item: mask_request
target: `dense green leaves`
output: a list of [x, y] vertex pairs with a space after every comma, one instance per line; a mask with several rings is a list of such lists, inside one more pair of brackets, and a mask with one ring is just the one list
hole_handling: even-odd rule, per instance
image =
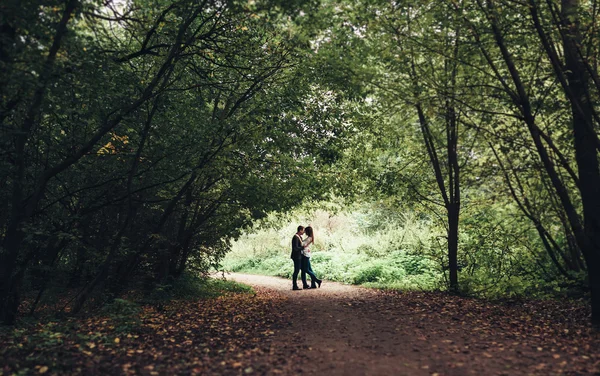
[[[2, 76], [3, 176], [8, 188], [2, 191], [2, 319], [12, 322], [19, 304], [18, 288], [30, 273], [40, 274], [35, 283], [42, 298], [46, 280], [64, 272], [63, 285], [82, 286], [71, 307], [77, 312], [89, 298], [107, 289], [117, 295], [133, 280], [156, 282], [178, 276], [189, 266], [205, 273], [228, 250], [228, 241], [253, 220], [271, 211], [294, 207], [302, 198], [318, 199], [329, 189], [330, 167], [340, 156], [346, 125], [337, 97], [304, 72], [312, 68], [297, 64], [306, 53], [297, 43], [298, 33], [287, 32], [293, 25], [281, 14], [232, 3], [183, 1], [175, 2], [151, 1], [99, 4], [74, 2], [47, 7], [7, 5], [2, 23], [3, 72]], [[302, 11], [290, 6], [285, 11]]]
[[600, 176], [597, 157], [598, 47], [596, 6], [590, 3], [486, 1], [398, 2], [376, 1], [162, 1], [101, 2], [72, 0], [64, 2], [6, 1], [0, 15], [0, 174], [6, 188], [0, 191], [0, 313], [4, 322], [13, 322], [21, 300], [20, 285], [36, 290], [41, 301], [47, 289], [79, 287], [69, 308], [77, 312], [88, 302], [118, 296], [135, 280], [148, 288], [180, 276], [187, 267], [204, 273], [219, 262], [238, 236], [257, 219], [332, 197], [384, 202], [386, 208], [423, 218], [442, 234], [424, 256], [447, 274], [451, 289], [472, 293], [532, 274], [524, 285], [569, 283], [589, 286], [597, 303], [600, 283], [592, 278], [600, 263], [597, 244]]

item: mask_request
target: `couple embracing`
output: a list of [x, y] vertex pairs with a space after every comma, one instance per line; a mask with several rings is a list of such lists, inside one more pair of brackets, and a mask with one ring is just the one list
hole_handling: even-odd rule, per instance
[[[292, 240], [292, 247], [291, 258], [294, 262], [293, 283], [293, 290], [300, 290], [297, 284], [297, 277], [299, 272], [301, 271], [301, 278], [304, 290], [312, 288], [321, 287], [322, 280], [318, 279], [312, 269], [310, 261], [311, 254], [310, 250], [310, 246], [314, 241], [314, 235], [312, 227], [309, 226], [305, 228], [302, 226], [298, 226], [297, 231]], [[311, 281], [311, 285], [309, 286], [306, 279], [306, 274], [309, 274]], [[306, 233], [306, 238], [301, 238]]]

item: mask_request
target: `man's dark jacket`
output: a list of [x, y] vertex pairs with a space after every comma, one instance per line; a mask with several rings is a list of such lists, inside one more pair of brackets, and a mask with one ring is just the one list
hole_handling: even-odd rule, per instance
[[301, 259], [302, 255], [301, 253], [303, 249], [301, 238], [297, 234], [293, 236], [292, 242], [292, 246], [291, 259], [295, 259], [296, 260]]

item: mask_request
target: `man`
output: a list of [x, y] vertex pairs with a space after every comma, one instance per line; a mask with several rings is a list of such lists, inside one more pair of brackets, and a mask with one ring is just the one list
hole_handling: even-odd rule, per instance
[[[302, 240], [302, 236], [304, 233], [304, 226], [298, 226], [297, 231], [292, 240], [292, 247], [291, 258], [294, 262], [293, 283], [293, 290], [301, 290], [297, 284], [297, 280], [298, 274], [302, 268], [302, 253], [303, 247]], [[305, 279], [302, 283], [306, 284]], [[303, 273], [303, 277], [305, 278], [305, 274]]]

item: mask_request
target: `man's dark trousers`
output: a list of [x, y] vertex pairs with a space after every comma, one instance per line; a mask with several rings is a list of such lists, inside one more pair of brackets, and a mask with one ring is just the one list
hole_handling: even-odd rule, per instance
[[292, 251], [290, 257], [294, 261], [293, 284], [293, 289], [298, 289], [297, 281], [297, 277], [300, 270], [303, 270], [302, 277], [302, 281], [304, 286], [306, 286], [306, 279], [304, 271], [304, 268], [302, 264], [302, 255], [301, 253], [303, 249], [302, 241], [300, 236], [297, 233], [292, 239]]
[[[294, 265], [294, 269], [292, 279], [293, 277], [293, 288], [298, 288], [297, 282], [297, 278], [299, 273], [302, 269], [303, 272], [302, 264], [302, 260], [297, 258], [293, 258]], [[306, 284], [306, 277], [304, 271], [301, 275], [302, 276], [302, 280], [304, 287]]]

